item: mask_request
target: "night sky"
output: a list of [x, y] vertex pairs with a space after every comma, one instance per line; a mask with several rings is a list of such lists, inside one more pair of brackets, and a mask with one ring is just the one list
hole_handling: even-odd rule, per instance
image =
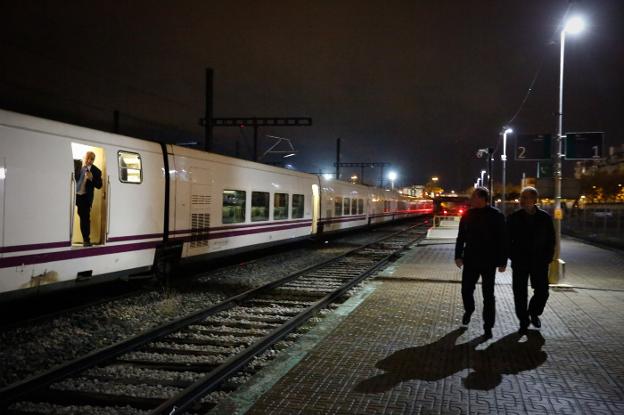
[[[299, 153], [288, 161], [302, 171], [334, 171], [336, 137], [342, 138], [342, 162], [392, 162], [402, 184], [423, 183], [432, 175], [439, 175], [444, 188], [464, 189], [473, 183], [484, 162], [474, 157], [477, 148], [496, 145], [500, 129], [517, 111], [537, 70], [541, 68], [530, 97], [511, 126], [518, 132], [555, 132], [559, 60], [558, 28], [570, 2], [564, 0], [292, 1], [71, 2], [43, 1], [1, 3], [0, 107], [111, 131], [114, 110], [120, 110], [122, 134], [203, 143], [203, 128], [197, 123], [204, 111], [204, 68], [215, 68], [214, 116], [312, 116], [313, 127], [260, 129], [260, 133], [291, 138]], [[624, 143], [622, 112], [624, 108], [624, 0], [590, 0], [574, 3], [573, 10], [585, 16], [589, 26], [583, 34], [567, 37], [566, 52], [564, 131], [605, 131], [607, 146]], [[233, 156], [237, 140], [241, 157], [251, 158], [252, 129], [215, 128], [215, 151]], [[508, 162], [508, 182], [518, 182], [522, 171], [534, 176], [535, 163]], [[272, 143], [266, 137], [261, 143], [260, 154]], [[373, 170], [368, 171], [367, 181], [373, 181]]]

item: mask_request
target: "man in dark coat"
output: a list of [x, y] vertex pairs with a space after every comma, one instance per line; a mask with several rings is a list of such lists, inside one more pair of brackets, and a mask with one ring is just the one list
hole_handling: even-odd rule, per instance
[[[513, 287], [516, 314], [521, 323], [519, 333], [526, 334], [530, 322], [537, 328], [541, 327], [541, 322], [539, 318], [543, 311], [549, 296], [548, 271], [549, 265], [553, 258], [555, 247], [555, 232], [552, 218], [548, 213], [536, 206], [538, 195], [537, 189], [531, 187], [526, 187], [521, 191], [520, 202], [521, 209], [509, 216], [507, 224], [512, 271]], [[527, 284], [529, 277], [534, 293], [527, 310], [528, 289]]]
[[485, 187], [479, 187], [474, 190], [470, 200], [471, 208], [460, 220], [459, 231], [455, 248], [455, 262], [458, 267], [463, 267], [462, 276], [462, 296], [465, 312], [461, 323], [467, 325], [475, 308], [474, 298], [473, 294], [479, 277], [482, 277], [482, 290], [484, 301], [483, 312], [484, 336], [488, 338], [492, 337], [492, 330], [495, 320], [495, 301], [494, 290], [496, 266], [501, 273], [505, 271], [507, 259], [504, 215], [497, 209], [488, 205], [489, 193]]
[[88, 151], [85, 155], [84, 161], [81, 168], [75, 170], [76, 188], [76, 203], [80, 220], [80, 227], [84, 246], [91, 246], [90, 237], [90, 212], [94, 197], [94, 188], [100, 189], [102, 186], [102, 175], [100, 169], [93, 165], [95, 158], [95, 153]]

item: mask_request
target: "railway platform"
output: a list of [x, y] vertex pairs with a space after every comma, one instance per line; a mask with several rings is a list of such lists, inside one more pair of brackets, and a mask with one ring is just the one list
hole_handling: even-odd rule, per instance
[[475, 292], [477, 308], [468, 327], [462, 329], [461, 273], [453, 264], [453, 245], [449, 243], [429, 244], [412, 247], [397, 261], [379, 273], [373, 281], [310, 332], [291, 350], [249, 385], [232, 395], [213, 412], [220, 413], [277, 414], [565, 414], [624, 414], [624, 253], [600, 248], [571, 239], [563, 239], [562, 256], [567, 263], [565, 287], [552, 288], [540, 330], [531, 327], [527, 336], [519, 337], [514, 309], [510, 269], [497, 275], [495, 292], [497, 313], [493, 339], [482, 338], [480, 285]]

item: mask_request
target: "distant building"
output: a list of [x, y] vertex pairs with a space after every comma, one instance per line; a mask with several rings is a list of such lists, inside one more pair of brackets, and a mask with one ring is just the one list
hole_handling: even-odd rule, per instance
[[574, 175], [575, 179], [580, 179], [584, 176], [589, 176], [601, 173], [610, 173], [608, 174], [617, 173], [624, 174], [624, 144], [620, 144], [619, 146], [609, 146], [608, 155], [605, 159], [599, 160], [577, 161], [574, 170]]
[[411, 185], [413, 186], [409, 186], [401, 188], [400, 190], [402, 194], [419, 198], [423, 198], [425, 194], [425, 186], [423, 185]]

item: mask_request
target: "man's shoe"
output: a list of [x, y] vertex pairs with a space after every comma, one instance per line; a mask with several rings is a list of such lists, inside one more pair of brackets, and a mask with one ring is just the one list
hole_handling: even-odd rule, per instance
[[492, 333], [492, 329], [490, 328], [486, 328], [484, 329], [484, 333], [483, 337], [486, 339], [489, 339], [493, 337]]
[[541, 321], [537, 315], [531, 315], [530, 317], [531, 323], [534, 327], [539, 328], [541, 328]]
[[464, 325], [468, 325], [470, 321], [472, 313], [465, 312], [462, 318], [462, 324]]
[[85, 242], [84, 241], [83, 246], [88, 247], [92, 246], [92, 243], [90, 242]]

